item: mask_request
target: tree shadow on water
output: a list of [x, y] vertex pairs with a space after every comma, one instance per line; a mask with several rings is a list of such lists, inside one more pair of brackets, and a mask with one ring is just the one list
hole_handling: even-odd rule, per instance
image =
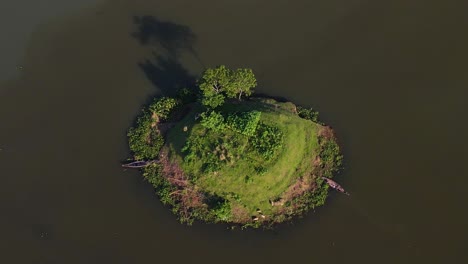
[[131, 35], [139, 40], [140, 44], [145, 45], [158, 45], [158, 44], [168, 52], [171, 57], [178, 57], [180, 50], [187, 50], [194, 53], [193, 46], [196, 40], [196, 37], [189, 27], [170, 22], [162, 21], [152, 16], [140, 16], [142, 17], [135, 16], [133, 19], [139, 30]]
[[163, 95], [173, 95], [178, 89], [186, 87], [192, 89], [195, 83], [195, 79], [181, 63], [179, 58], [182, 51], [189, 52], [204, 67], [193, 47], [196, 40], [196, 36], [188, 26], [160, 20], [152, 16], [144, 15], [146, 16], [135, 16], [133, 19], [138, 30], [131, 35], [138, 40], [141, 45], [146, 46], [151, 46], [155, 48], [154, 59], [138, 63], [139, 67], [143, 70], [149, 80], [162, 91]]
[[154, 54], [154, 61], [149, 60], [139, 63], [139, 67], [143, 70], [149, 80], [156, 86], [161, 89], [161, 92], [165, 95], [174, 96], [178, 89], [185, 88], [193, 88], [195, 81], [195, 77], [190, 74], [177, 60], [169, 58]]

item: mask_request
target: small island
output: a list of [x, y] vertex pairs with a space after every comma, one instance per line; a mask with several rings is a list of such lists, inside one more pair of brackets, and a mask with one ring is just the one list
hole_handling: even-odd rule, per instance
[[332, 176], [341, 169], [342, 157], [332, 129], [318, 121], [318, 113], [312, 109], [297, 106], [292, 103], [265, 97], [252, 96], [254, 87], [258, 84], [251, 69], [240, 69], [232, 70], [224, 66], [205, 70], [198, 82], [196, 89], [181, 89], [175, 97], [161, 97], [155, 99], [137, 120], [136, 124], [128, 131], [129, 145], [133, 155], [133, 162], [127, 166], [140, 168], [145, 179], [153, 185], [162, 203], [168, 205], [182, 223], [191, 224], [195, 221], [220, 222], [243, 227], [269, 227], [302, 215], [309, 210], [324, 204]]

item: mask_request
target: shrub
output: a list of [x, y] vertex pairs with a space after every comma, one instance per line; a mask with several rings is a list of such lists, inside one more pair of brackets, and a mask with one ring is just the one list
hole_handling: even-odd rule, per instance
[[250, 111], [248, 112], [244, 112], [232, 114], [228, 116], [227, 121], [227, 126], [231, 129], [241, 134], [248, 136], [252, 136], [254, 135], [260, 120], [261, 116], [261, 112], [257, 111]]
[[176, 203], [172, 196], [169, 194], [175, 190], [175, 186], [170, 183], [161, 173], [161, 166], [158, 164], [152, 164], [149, 166], [144, 168], [143, 176], [148, 182], [152, 184], [154, 188], [162, 203], [168, 205], [174, 206]]
[[297, 106], [297, 112], [300, 117], [306, 119], [310, 120], [316, 123], [320, 123], [319, 120], [319, 112], [314, 110], [313, 108], [306, 108], [299, 106]]
[[149, 113], [145, 113], [137, 119], [137, 123], [135, 127], [130, 128], [127, 134], [129, 141], [129, 146], [131, 150], [134, 154], [136, 160], [148, 159], [152, 159], [156, 158], [164, 142], [163, 138], [159, 134], [157, 130], [151, 127], [152, 119]]
[[201, 114], [201, 119], [200, 123], [203, 127], [217, 131], [221, 131], [224, 130], [225, 126], [224, 117], [219, 113], [215, 111], [211, 111], [209, 112], [205, 112]]
[[221, 221], [228, 222], [232, 217], [231, 205], [229, 201], [225, 200], [223, 202], [219, 203], [216, 207], [212, 208], [211, 212], [214, 215], [215, 221]]
[[256, 136], [251, 138], [251, 143], [256, 149], [264, 158], [268, 160], [274, 157], [276, 153], [282, 146], [284, 136], [282, 132], [278, 127], [272, 126], [267, 125], [261, 122], [258, 126], [256, 133]]
[[153, 113], [157, 114], [157, 115], [160, 120], [164, 120], [167, 119], [172, 110], [177, 106], [179, 102], [176, 99], [168, 97], [161, 97], [163, 98], [159, 98], [155, 99], [153, 103], [149, 106], [149, 110]]
[[[329, 186], [327, 184], [323, 183], [318, 183], [316, 188], [310, 197], [310, 204], [312, 208], [318, 207], [323, 205], [325, 203], [328, 193]], [[324, 180], [320, 179], [318, 179], [322, 181]]]
[[[150, 159], [155, 159], [158, 155], [160, 150], [164, 143], [163, 137], [160, 134], [154, 124], [162, 120], [167, 119], [169, 115], [179, 104], [178, 100], [170, 97], [163, 97], [154, 100], [152, 104], [148, 108], [149, 111], [143, 111], [142, 116], [138, 117], [135, 127], [130, 128], [127, 134], [129, 141], [129, 146], [134, 155], [135, 160]], [[158, 115], [156, 119], [152, 118], [154, 114]]]
[[340, 169], [342, 165], [343, 157], [340, 151], [339, 145], [337, 144], [335, 140], [331, 139], [324, 140], [322, 137], [321, 142], [321, 150], [319, 156], [326, 169], [324, 172], [326, 177], [332, 177], [332, 174]]
[[206, 146], [204, 141], [202, 137], [198, 136], [190, 136], [187, 140], [184, 146], [181, 150], [185, 155], [185, 162], [189, 162], [200, 157], [206, 152], [205, 150]]
[[203, 172], [207, 173], [211, 173], [217, 171], [221, 168], [221, 165], [218, 159], [213, 155], [208, 156], [209, 160], [203, 164], [202, 168]]

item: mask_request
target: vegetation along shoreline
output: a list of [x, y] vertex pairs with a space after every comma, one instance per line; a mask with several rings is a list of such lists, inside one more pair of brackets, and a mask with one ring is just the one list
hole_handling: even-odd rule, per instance
[[133, 154], [132, 162], [125, 166], [140, 169], [145, 179], [153, 185], [162, 203], [168, 205], [182, 223], [191, 224], [195, 221], [220, 222], [243, 227], [270, 227], [302, 215], [311, 209], [324, 204], [330, 186], [340, 191], [342, 188], [331, 179], [342, 167], [342, 156], [333, 130], [318, 120], [318, 112], [310, 108], [305, 108], [263, 96], [251, 97], [257, 82], [251, 69], [230, 70], [225, 65], [205, 70], [197, 84], [197, 89], [181, 89], [175, 97], [157, 97], [143, 112], [134, 126], [128, 130], [129, 147]]

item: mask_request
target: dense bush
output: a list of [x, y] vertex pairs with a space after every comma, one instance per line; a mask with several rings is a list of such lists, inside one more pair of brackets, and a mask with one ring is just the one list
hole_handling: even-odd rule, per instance
[[206, 148], [205, 142], [204, 142], [202, 137], [198, 136], [192, 136], [188, 138], [184, 146], [181, 150], [182, 152], [186, 154], [185, 157], [185, 162], [189, 162], [196, 159], [205, 153], [207, 153]]
[[212, 210], [213, 216], [214, 214], [215, 221], [220, 221], [227, 222], [232, 218], [231, 205], [229, 201], [225, 201], [217, 207], [213, 209]]
[[149, 111], [143, 111], [143, 115], [137, 118], [137, 121], [135, 126], [129, 129], [127, 134], [129, 141], [130, 150], [134, 153], [134, 160], [150, 160], [155, 159], [158, 155], [160, 150], [164, 143], [163, 137], [160, 134], [155, 125], [159, 122], [167, 119], [169, 115], [179, 104], [177, 99], [166, 97], [158, 98], [153, 101], [148, 108]]
[[311, 207], [314, 208], [320, 206], [322, 206], [325, 202], [328, 195], [328, 192], [329, 188], [328, 184], [324, 183], [322, 178], [318, 178], [317, 181], [317, 186], [313, 193], [310, 195], [310, 199], [309, 202]]
[[337, 144], [335, 140], [331, 139], [324, 140], [326, 139], [321, 138], [321, 150], [319, 155], [325, 170], [324, 171], [324, 176], [331, 178], [333, 175], [333, 173], [341, 169], [342, 165], [343, 157], [340, 151], [339, 145]]
[[261, 112], [257, 111], [248, 111], [250, 112], [245, 112], [230, 114], [227, 118], [226, 122], [228, 127], [234, 131], [247, 136], [253, 136], [255, 133], [261, 117]]
[[215, 131], [221, 131], [225, 129], [225, 121], [223, 115], [222, 116], [219, 112], [213, 111], [209, 111], [211, 112], [205, 112], [201, 114], [201, 119], [200, 124], [204, 127], [208, 129], [211, 129]]
[[222, 162], [219, 158], [216, 152], [213, 151], [213, 147], [211, 143], [206, 142], [203, 136], [192, 136], [187, 139], [182, 151], [185, 155], [184, 161], [190, 163], [199, 160], [203, 160], [204, 163], [202, 167], [203, 172], [208, 173], [213, 172], [219, 170], [220, 166], [221, 166]]
[[255, 111], [236, 113], [229, 114], [226, 119], [221, 113], [214, 111], [208, 111], [201, 114], [201, 118], [200, 124], [205, 128], [220, 132], [227, 128], [246, 136], [252, 136], [255, 134], [257, 127], [261, 117], [261, 112]]
[[231, 205], [229, 201], [222, 197], [218, 195], [214, 194], [205, 194], [205, 202], [207, 205], [210, 212], [210, 216], [208, 217], [212, 218], [215, 222], [223, 221], [227, 222], [228, 221], [232, 218]]
[[251, 143], [256, 149], [264, 158], [268, 160], [275, 156], [276, 152], [282, 147], [283, 141], [284, 136], [282, 132], [278, 127], [272, 126], [267, 125], [261, 122], [258, 126], [255, 136], [251, 138]]
[[155, 99], [153, 103], [149, 106], [149, 110], [153, 113], [157, 115], [160, 121], [166, 120], [171, 112], [178, 105], [178, 101], [176, 99], [169, 97], [161, 97], [163, 98], [159, 98]]
[[317, 123], [321, 123], [319, 121], [319, 112], [314, 110], [313, 108], [306, 108], [299, 106], [297, 106], [297, 112], [300, 117], [306, 119], [310, 120]]
[[292, 211], [293, 215], [302, 215], [310, 210], [323, 205], [325, 203], [328, 193], [329, 186], [326, 184], [319, 184], [313, 192], [306, 192], [302, 195], [295, 198], [291, 201], [290, 205], [294, 205], [295, 208], [293, 212]]
[[163, 138], [159, 134], [157, 130], [153, 129], [151, 125], [153, 121], [149, 113], [145, 113], [137, 119], [137, 123], [135, 127], [130, 128], [127, 135], [129, 140], [129, 145], [131, 150], [134, 154], [135, 160], [152, 159], [156, 158], [164, 142]]

